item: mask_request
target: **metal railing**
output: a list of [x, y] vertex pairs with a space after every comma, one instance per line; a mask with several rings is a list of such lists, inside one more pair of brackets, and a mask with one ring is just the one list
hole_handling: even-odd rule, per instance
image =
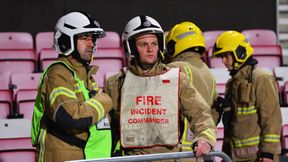
[[[69, 162], [141, 162], [146, 161], [161, 160], [165, 160], [178, 159], [179, 162], [181, 162], [181, 159], [190, 158], [195, 158], [193, 152], [175, 152], [171, 153], [165, 153], [153, 154], [141, 155], [125, 156], [108, 158], [94, 159], [86, 160], [82, 160], [66, 161]], [[222, 152], [218, 151], [214, 151], [205, 155], [205, 157], [218, 157], [222, 158], [225, 162], [232, 162], [232, 161], [229, 156]]]

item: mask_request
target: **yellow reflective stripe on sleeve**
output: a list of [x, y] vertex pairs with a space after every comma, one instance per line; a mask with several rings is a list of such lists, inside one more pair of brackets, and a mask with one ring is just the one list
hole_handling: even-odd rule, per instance
[[105, 111], [101, 103], [98, 101], [94, 99], [91, 99], [85, 102], [88, 104], [94, 108], [95, 108], [98, 113], [98, 121], [100, 121], [103, 117], [104, 119], [105, 114]]
[[243, 115], [254, 114], [258, 111], [256, 110], [254, 105], [251, 106], [247, 107], [238, 107], [237, 110], [238, 108], [237, 113], [239, 115]]
[[204, 134], [204, 135], [208, 136], [208, 137], [212, 142], [216, 142], [216, 132], [211, 129], [206, 129], [206, 130], [200, 133], [200, 134]]
[[187, 150], [192, 150], [191, 145], [192, 147], [192, 141], [187, 141], [187, 135], [188, 135], [187, 133], [189, 128], [189, 124], [187, 119], [185, 117], [184, 122], [184, 130], [181, 143], [182, 143], [182, 150], [189, 151]]
[[191, 69], [188, 65], [187, 65], [183, 67], [184, 71], [185, 71], [186, 75], [188, 78], [191, 84], [193, 84], [193, 77]]
[[50, 95], [49, 97], [50, 103], [51, 107], [52, 106], [55, 100], [58, 96], [62, 95], [72, 98], [77, 99], [76, 94], [71, 90], [67, 88], [63, 87], [59, 87], [54, 89], [53, 90]]
[[274, 134], [266, 134], [268, 135], [264, 135], [263, 140], [265, 142], [280, 142], [280, 135]]
[[260, 137], [258, 136], [254, 137], [248, 138], [247, 139], [243, 139], [239, 140], [240, 139], [232, 139], [232, 144], [233, 142], [234, 147], [238, 148], [243, 147], [249, 146], [258, 145], [260, 141]]

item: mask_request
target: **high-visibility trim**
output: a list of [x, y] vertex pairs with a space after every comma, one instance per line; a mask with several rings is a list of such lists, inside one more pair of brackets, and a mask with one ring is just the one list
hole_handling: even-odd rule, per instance
[[237, 115], [242, 115], [255, 114], [257, 111], [255, 107], [255, 105], [251, 105], [253, 106], [245, 107], [240, 107], [236, 108], [239, 109], [237, 111]]
[[236, 139], [232, 139], [232, 144], [233, 142], [234, 147], [239, 148], [249, 146], [258, 145], [260, 141], [260, 137], [258, 136], [254, 137], [253, 137], [245, 139], [240, 139], [242, 140]]
[[92, 85], [92, 89], [96, 91], [100, 90], [99, 89], [98, 84], [97, 86], [96, 82], [93, 82]]
[[261, 141], [262, 140], [265, 142], [277, 142], [275, 143], [280, 142], [280, 135], [274, 134], [267, 134], [263, 136], [262, 137]]
[[192, 141], [187, 141], [187, 131], [188, 133], [187, 129], [189, 129], [188, 125], [189, 125], [188, 121], [185, 117], [184, 122], [184, 130], [181, 143], [182, 143], [182, 150], [192, 150], [191, 145], [192, 147]]
[[71, 90], [67, 88], [63, 87], [59, 87], [54, 89], [53, 90], [50, 95], [49, 97], [50, 103], [51, 107], [52, 106], [56, 98], [61, 95], [64, 95], [71, 98], [77, 99], [76, 94]]
[[183, 144], [182, 142], [182, 150], [188, 151], [192, 151], [192, 141], [190, 145], [187, 144]]
[[82, 93], [82, 91], [80, 86], [77, 82], [76, 84], [74, 84], [75, 89], [75, 93]]
[[95, 108], [98, 113], [98, 121], [103, 118], [104, 118], [105, 114], [105, 111], [102, 104], [98, 101], [94, 99], [89, 99], [91, 100], [86, 101], [86, 103], [93, 107], [94, 108]]
[[206, 129], [206, 130], [200, 133], [201, 134], [205, 134], [207, 137], [208, 135], [208, 137], [211, 141], [216, 142], [216, 132], [211, 129]]
[[190, 66], [187, 65], [183, 67], [184, 71], [185, 72], [187, 77], [188, 77], [190, 83], [193, 84], [193, 78], [192, 71], [190, 67]]
[[41, 128], [39, 137], [39, 141], [38, 143], [40, 144], [40, 148], [39, 153], [38, 162], [44, 162], [44, 158], [45, 146], [46, 130], [42, 129]]

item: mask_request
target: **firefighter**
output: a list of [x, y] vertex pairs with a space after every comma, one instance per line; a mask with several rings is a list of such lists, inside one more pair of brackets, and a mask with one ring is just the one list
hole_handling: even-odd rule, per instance
[[123, 69], [118, 73], [107, 79], [105, 86], [105, 91], [111, 96], [113, 103], [113, 109], [110, 115], [111, 116], [112, 136], [115, 144], [119, 140], [118, 145], [120, 148], [122, 155], [134, 155], [173, 152], [177, 152], [181, 150], [180, 139], [180, 130], [179, 126], [180, 118], [180, 114], [186, 117], [191, 125], [190, 129], [195, 133], [192, 145], [194, 152], [197, 157], [207, 153], [214, 147], [216, 141], [215, 132], [215, 128], [208, 105], [196, 89], [190, 84], [188, 79], [184, 73], [180, 73], [178, 68], [170, 68], [161, 62], [163, 55], [163, 50], [165, 45], [164, 38], [164, 33], [159, 23], [154, 19], [148, 16], [142, 15], [133, 18], [126, 24], [123, 35], [124, 39], [124, 46], [126, 54], [129, 59], [128, 67]]
[[280, 141], [280, 133], [282, 122], [279, 102], [277, 85], [273, 74], [266, 72], [257, 66], [257, 60], [252, 56], [253, 50], [250, 44], [246, 39], [244, 35], [236, 31], [226, 31], [218, 37], [214, 45], [212, 57], [221, 58], [231, 75], [231, 79], [227, 82], [225, 98], [219, 100], [215, 106], [220, 115], [223, 113], [224, 137], [224, 141], [222, 151], [229, 155], [233, 161], [263, 161], [267, 162], [274, 161], [279, 161], [279, 155], [281, 150]]
[[95, 158], [110, 157], [112, 144], [111, 133], [108, 119], [106, 115], [112, 107], [112, 99], [98, 87], [92, 76], [96, 73], [98, 67], [89, 65], [92, 61], [97, 39], [104, 37], [105, 33], [98, 23], [91, 17], [85, 13], [75, 11], [67, 14], [61, 17], [56, 24], [54, 36], [54, 47], [60, 53], [56, 62], [53, 63], [44, 71], [39, 85], [37, 98], [35, 103], [32, 124], [32, 144], [37, 147], [37, 157], [38, 161], [53, 162], [61, 162], [69, 160], [88, 159]]
[[[176, 67], [180, 67], [186, 74], [190, 81], [199, 92], [211, 108], [213, 103], [216, 99], [217, 95], [215, 83], [215, 79], [213, 75], [210, 71], [208, 66], [203, 61], [201, 57], [206, 54], [205, 42], [204, 37], [200, 28], [196, 25], [194, 23], [185, 21], [175, 25], [169, 32], [166, 37], [165, 41], [166, 43], [165, 62], [170, 64], [167, 66]], [[189, 128], [187, 120], [185, 120], [185, 124], [184, 133], [182, 137], [182, 150], [187, 151], [191, 150], [191, 143], [193, 135]]]

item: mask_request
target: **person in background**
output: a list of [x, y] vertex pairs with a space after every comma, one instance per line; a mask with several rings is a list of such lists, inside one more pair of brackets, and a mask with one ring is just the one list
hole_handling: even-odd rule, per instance
[[124, 39], [124, 46], [129, 62], [128, 67], [123, 69], [118, 73], [107, 79], [105, 86], [105, 91], [111, 96], [113, 103], [113, 109], [110, 114], [111, 118], [112, 134], [114, 145], [118, 144], [116, 149], [120, 149], [121, 155], [136, 155], [158, 153], [177, 152], [181, 150], [180, 137], [180, 114], [186, 117], [191, 126], [190, 128], [195, 135], [191, 146], [196, 156], [198, 157], [208, 153], [212, 150], [216, 142], [215, 131], [215, 126], [212, 119], [209, 106], [195, 88], [189, 81], [185, 74], [180, 72], [179, 68], [170, 68], [161, 62], [165, 45], [164, 38], [164, 33], [159, 23], [154, 19], [148, 16], [142, 15], [133, 18], [126, 24], [123, 35]]
[[[215, 83], [215, 78], [204, 61], [200, 58], [206, 53], [204, 37], [201, 30], [198, 26], [191, 22], [186, 21], [175, 25], [168, 33], [165, 40], [166, 44], [165, 61], [170, 67], [180, 67], [186, 74], [190, 81], [198, 91], [211, 108], [217, 97], [217, 93]], [[184, 132], [181, 143], [182, 143], [182, 151], [190, 151], [193, 134], [190, 129], [187, 119], [185, 119], [185, 125]]]
[[229, 155], [232, 159], [232, 161], [249, 161], [278, 162], [281, 150], [280, 141], [280, 134], [282, 121], [278, 96], [278, 89], [275, 79], [272, 74], [266, 72], [257, 66], [257, 60], [253, 56], [253, 49], [250, 44], [246, 39], [244, 35], [236, 31], [225, 31], [217, 39], [214, 46], [212, 57], [221, 58], [230, 73], [231, 79], [227, 82], [225, 96], [214, 105], [219, 113], [219, 119], [223, 113], [224, 137], [224, 141], [222, 151]]
[[105, 36], [105, 33], [98, 23], [86, 13], [74, 11], [62, 16], [58, 21], [55, 27], [54, 40], [54, 47], [60, 53], [57, 61], [53, 63], [44, 71], [39, 85], [37, 98], [35, 103], [32, 124], [32, 144], [37, 147], [37, 157], [38, 161], [53, 162], [62, 162], [68, 160], [89, 159], [94, 158], [111, 157], [111, 132], [107, 115], [112, 107], [112, 101], [110, 97], [97, 87], [97, 85], [92, 76], [96, 73], [98, 67], [89, 66], [92, 60], [97, 40]]

